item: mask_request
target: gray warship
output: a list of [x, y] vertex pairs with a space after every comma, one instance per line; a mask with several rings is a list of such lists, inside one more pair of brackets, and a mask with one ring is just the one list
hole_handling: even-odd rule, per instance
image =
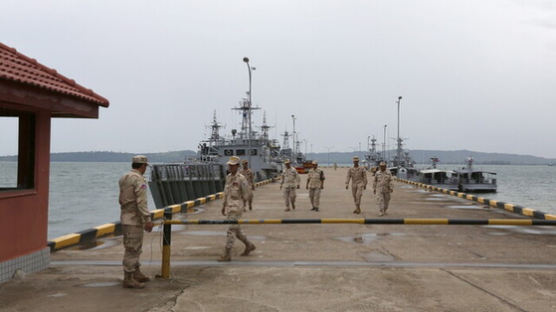
[[191, 159], [186, 159], [183, 163], [171, 164], [153, 164], [150, 171], [149, 184], [156, 207], [160, 208], [192, 200], [222, 191], [224, 187], [226, 174], [226, 163], [230, 156], [236, 156], [249, 161], [249, 165], [254, 174], [256, 181], [272, 178], [282, 171], [282, 161], [280, 153], [280, 146], [277, 140], [269, 138], [269, 126], [266, 121], [266, 115], [263, 115], [263, 121], [259, 131], [255, 131], [252, 120], [253, 111], [261, 109], [257, 107], [253, 107], [251, 86], [252, 68], [247, 57], [242, 60], [247, 64], [249, 76], [249, 90], [246, 97], [241, 99], [239, 106], [231, 109], [239, 112], [242, 116], [241, 130], [231, 129], [231, 136], [220, 135], [221, 124], [217, 120], [215, 111], [210, 126], [211, 132], [208, 138], [199, 142], [197, 156]]
[[260, 127], [261, 131], [255, 131], [252, 118], [254, 111], [259, 110], [261, 107], [254, 107], [252, 103], [252, 91], [251, 86], [252, 68], [249, 63], [249, 59], [246, 56], [243, 60], [247, 65], [249, 76], [249, 89], [246, 93], [247, 97], [241, 99], [238, 106], [231, 109], [238, 111], [242, 117], [242, 121], [240, 130], [232, 129], [230, 136], [224, 136], [220, 135], [221, 124], [217, 122], [215, 112], [211, 126], [211, 133], [208, 139], [201, 141], [198, 147], [197, 159], [192, 162], [211, 164], [219, 164], [225, 166], [230, 156], [237, 156], [244, 160], [248, 160], [250, 167], [254, 174], [257, 181], [275, 177], [282, 169], [282, 163], [280, 155], [280, 146], [278, 140], [269, 138], [269, 129], [271, 128], [266, 121], [266, 115], [263, 115], [263, 121]]
[[366, 154], [365, 155], [365, 160], [369, 168], [375, 167], [379, 167], [380, 162], [384, 161], [384, 151], [381, 155], [381, 153], [377, 151], [376, 144], [377, 140], [374, 136], [373, 137], [370, 141], [371, 142], [368, 146], [368, 150]]

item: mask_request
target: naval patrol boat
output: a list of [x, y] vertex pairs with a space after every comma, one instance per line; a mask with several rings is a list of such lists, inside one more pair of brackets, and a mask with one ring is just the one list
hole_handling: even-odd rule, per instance
[[259, 131], [255, 131], [252, 120], [254, 111], [261, 108], [252, 106], [251, 78], [252, 68], [249, 64], [249, 58], [242, 59], [247, 65], [249, 76], [249, 90], [246, 97], [242, 98], [237, 107], [232, 108], [240, 113], [242, 117], [241, 130], [232, 129], [229, 136], [221, 135], [219, 130], [223, 127], [217, 120], [215, 111], [210, 126], [211, 132], [209, 137], [199, 143], [196, 158], [186, 159], [183, 163], [171, 164], [153, 164], [150, 173], [149, 184], [155, 205], [160, 208], [217, 193], [223, 190], [226, 177], [226, 164], [230, 156], [236, 156], [249, 161], [249, 166], [254, 174], [255, 181], [259, 181], [274, 177], [283, 170], [280, 155], [280, 146], [278, 141], [269, 137], [269, 126], [266, 121], [266, 115], [263, 115], [263, 121]]
[[497, 192], [497, 181], [495, 172], [480, 170], [473, 168], [473, 158], [469, 157], [466, 162], [466, 166], [459, 169], [454, 170], [456, 179], [457, 179], [458, 190], [462, 192]]
[[249, 166], [253, 172], [256, 181], [258, 181], [274, 177], [282, 170], [280, 154], [280, 146], [278, 140], [269, 138], [269, 131], [270, 127], [266, 121], [266, 115], [263, 115], [263, 122], [260, 127], [261, 131], [255, 131], [252, 119], [254, 111], [259, 110], [261, 107], [254, 107], [252, 103], [252, 91], [251, 86], [252, 68], [249, 63], [249, 59], [246, 56], [243, 60], [247, 65], [249, 76], [249, 89], [246, 93], [247, 97], [242, 98], [237, 107], [232, 108], [240, 113], [242, 117], [241, 127], [238, 132], [236, 128], [231, 130], [231, 136], [221, 136], [219, 132], [221, 126], [217, 121], [214, 115], [211, 127], [211, 134], [209, 138], [200, 142], [198, 149], [198, 156], [196, 162], [225, 165], [230, 156], [236, 156], [244, 160], [248, 160]]
[[365, 160], [368, 167], [367, 169], [374, 167], [378, 167], [380, 163], [380, 162], [384, 161], [384, 157], [381, 153], [377, 151], [376, 144], [377, 140], [374, 136], [373, 137], [370, 141], [370, 146], [368, 143], [368, 150], [364, 157], [365, 157]]

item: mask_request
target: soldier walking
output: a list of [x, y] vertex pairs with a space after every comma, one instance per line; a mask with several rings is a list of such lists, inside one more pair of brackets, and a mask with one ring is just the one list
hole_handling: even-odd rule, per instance
[[318, 169], [318, 162], [313, 160], [313, 168], [309, 171], [307, 180], [306, 187], [309, 191], [309, 196], [312, 208], [311, 211], [319, 211], [320, 195], [321, 191], [324, 187], [324, 179], [325, 181], [324, 172], [320, 169]]
[[281, 178], [280, 189], [282, 190], [284, 183], [285, 187], [283, 191], [283, 196], [285, 201], [286, 207], [285, 211], [290, 211], [290, 201], [293, 210], [295, 210], [296, 188], [299, 189], [300, 187], [300, 178], [295, 168], [292, 168], [290, 160], [285, 160], [284, 163], [286, 167], [282, 173]]
[[141, 272], [139, 258], [142, 252], [144, 231], [151, 232], [153, 227], [147, 205], [147, 186], [144, 174], [148, 165], [148, 160], [146, 156], [139, 155], [132, 158], [132, 170], [121, 177], [119, 181], [119, 202], [121, 210], [120, 218], [121, 222], [123, 237], [123, 242], [125, 250], [123, 260], [124, 277], [123, 284], [123, 288], [144, 288], [144, 282], [151, 280]]
[[367, 181], [367, 173], [365, 168], [359, 166], [359, 157], [355, 156], [353, 158], [353, 167], [348, 169], [345, 186], [347, 190], [349, 187], [350, 178], [352, 181], [352, 193], [356, 209], [352, 212], [356, 214], [361, 214], [360, 206], [362, 193], [366, 189]]
[[252, 210], [252, 205], [254, 194], [255, 187], [254, 184], [254, 175], [252, 171], [248, 166], [248, 160], [243, 160], [242, 163], [243, 166], [241, 170], [240, 169], [240, 174], [244, 176], [246, 179], [248, 183], [249, 189], [247, 197], [243, 204], [245, 208], [247, 201], [249, 208], [249, 210]]
[[385, 215], [388, 208], [391, 195], [393, 191], [392, 176], [389, 170], [387, 170], [385, 161], [379, 164], [379, 170], [375, 172], [373, 187], [373, 193], [377, 195], [376, 199], [379, 210], [379, 216]]
[[[227, 220], [236, 221], [240, 219], [245, 207], [245, 203], [249, 190], [248, 183], [244, 176], [238, 172], [240, 159], [236, 156], [232, 156], [227, 163], [228, 165], [229, 173], [226, 178], [226, 182], [224, 190], [224, 195], [222, 209], [221, 211], [222, 215], [227, 216]], [[227, 231], [227, 236], [224, 254], [220, 257], [219, 261], [231, 261], [231, 251], [236, 237], [245, 244], [245, 249], [241, 256], [246, 256], [257, 247], [249, 241], [242, 231], [239, 224], [231, 224]]]

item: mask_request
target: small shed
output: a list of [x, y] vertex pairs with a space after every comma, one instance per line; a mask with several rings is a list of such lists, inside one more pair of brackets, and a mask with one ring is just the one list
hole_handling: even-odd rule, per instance
[[108, 107], [108, 100], [70, 79], [5, 45], [0, 42], [0, 120], [14, 120], [14, 129], [5, 133], [0, 133], [0, 136], [17, 136], [17, 163], [12, 184], [0, 186], [0, 283], [9, 280], [18, 269], [27, 273], [42, 270], [49, 265], [50, 250], [47, 246], [50, 146], [51, 118], [98, 118], [99, 107]]

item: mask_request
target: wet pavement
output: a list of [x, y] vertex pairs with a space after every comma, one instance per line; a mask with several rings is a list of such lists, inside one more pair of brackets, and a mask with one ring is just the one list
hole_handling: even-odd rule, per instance
[[[0, 311], [242, 311], [556, 311], [556, 227], [430, 225], [298, 224], [276, 225], [241, 225], [244, 232], [258, 247], [249, 257], [240, 257], [244, 247], [237, 239], [232, 254], [232, 262], [223, 263], [216, 261], [223, 250], [227, 225], [173, 225], [171, 252], [171, 280], [154, 279], [142, 290], [123, 289], [121, 262], [123, 249], [120, 236], [102, 239], [100, 244], [88, 249], [72, 248], [53, 253], [50, 268], [42, 272], [28, 275], [23, 279], [0, 284]], [[354, 215], [351, 191], [344, 188], [345, 169], [325, 169], [327, 179], [321, 199], [320, 213], [311, 211], [306, 189], [298, 190], [297, 210], [285, 213], [278, 184], [266, 185], [255, 191], [254, 211], [244, 213], [244, 218], [378, 218], [378, 210], [369, 184], [363, 198], [362, 215]], [[396, 184], [387, 218], [524, 218], [499, 209], [487, 208], [462, 199]], [[145, 235], [142, 257], [143, 271], [153, 277], [161, 272], [161, 231]], [[222, 219], [220, 213], [221, 201], [205, 204], [195, 215], [183, 215], [179, 218]]]

